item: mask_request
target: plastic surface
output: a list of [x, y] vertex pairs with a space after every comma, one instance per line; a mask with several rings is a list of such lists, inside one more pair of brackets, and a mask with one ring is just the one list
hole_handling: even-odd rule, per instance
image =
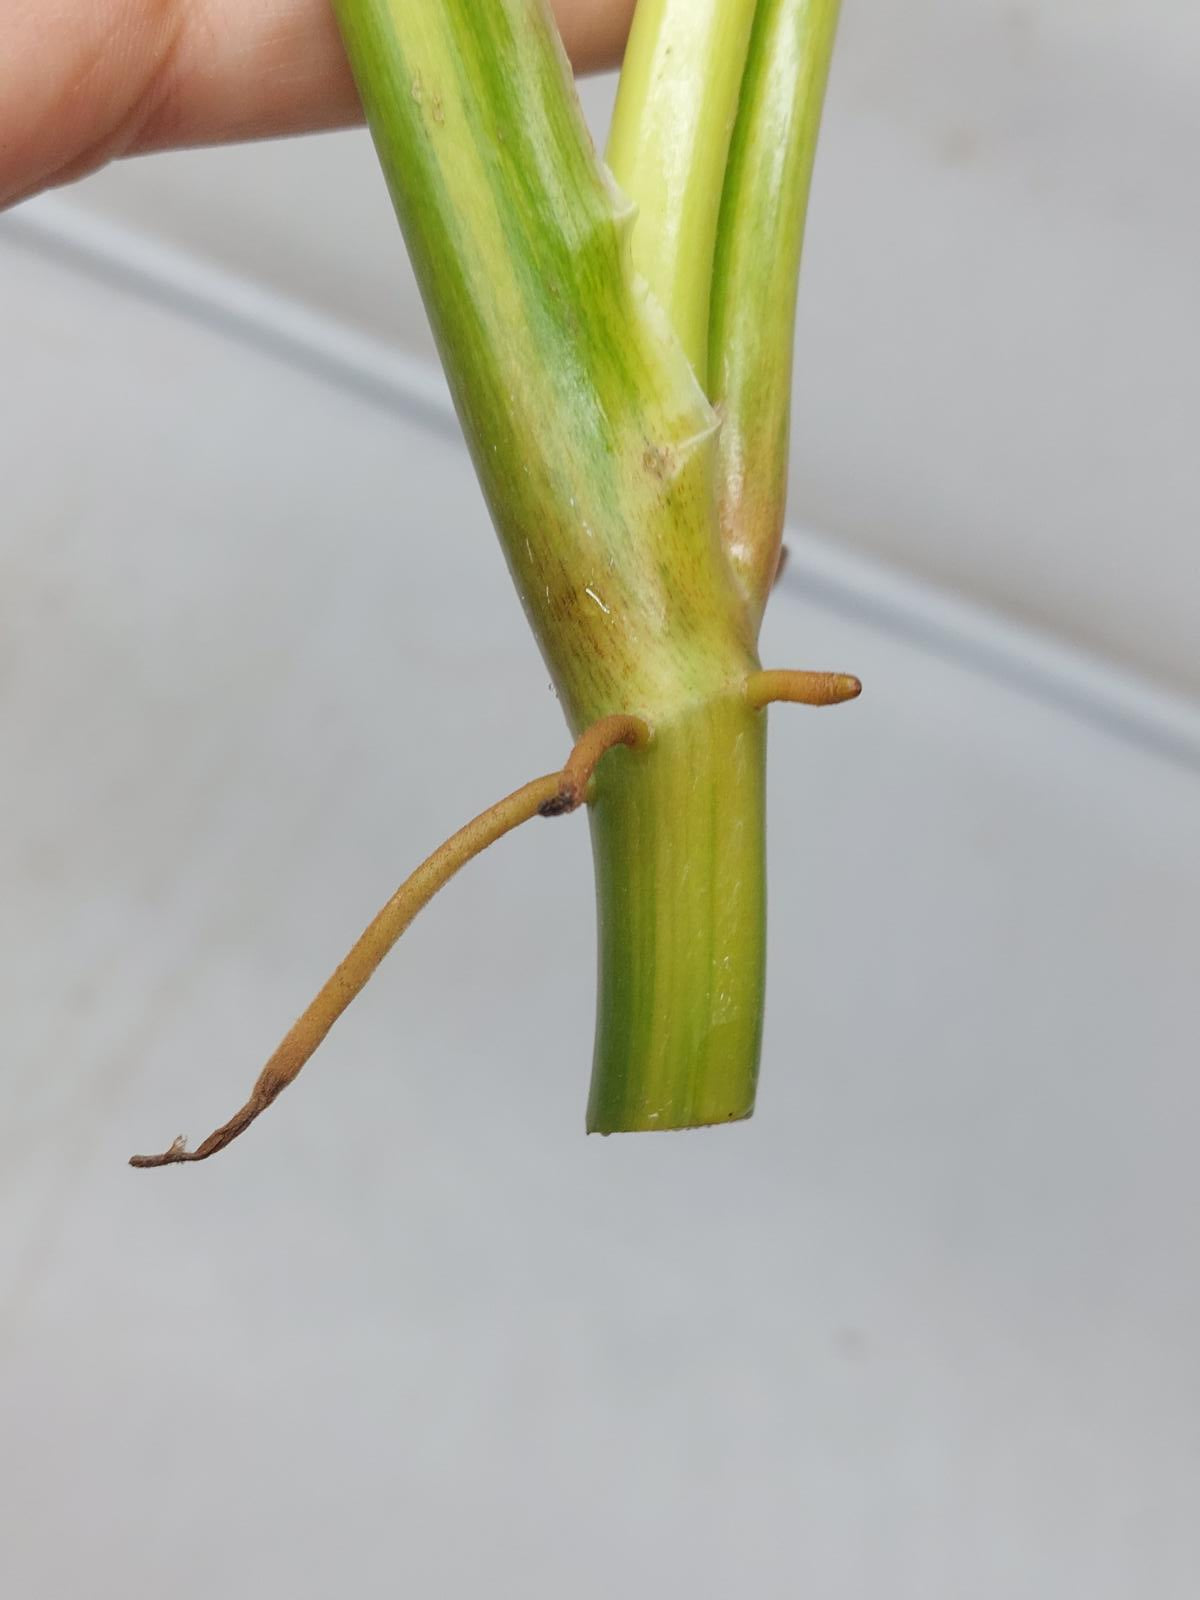
[[839, 712], [771, 712], [769, 998], [757, 1116], [738, 1127], [657, 1138], [584, 1139], [595, 961], [591, 871], [584, 819], [531, 824], [474, 864], [434, 902], [295, 1086], [238, 1145], [205, 1167], [136, 1174], [126, 1156], [208, 1128], [237, 1105], [270, 1048], [386, 893], [440, 837], [509, 787], [563, 759], [569, 743], [460, 448], [346, 385], [18, 247], [1, 233], [5, 515], [0, 533], [0, 944], [4, 1030], [0, 1110], [0, 1492], [4, 1589], [27, 1600], [144, 1596], [517, 1595], [978, 1600], [1190, 1600], [1200, 1583], [1196, 1013], [1200, 910], [1200, 742], [1128, 737], [1144, 725], [1094, 696], [1082, 715], [996, 678], [996, 626], [962, 618], [959, 646], [931, 650], [918, 605], [886, 614], [865, 574], [858, 615], [804, 597], [802, 546], [766, 624], [765, 660], [858, 671], [864, 698]]

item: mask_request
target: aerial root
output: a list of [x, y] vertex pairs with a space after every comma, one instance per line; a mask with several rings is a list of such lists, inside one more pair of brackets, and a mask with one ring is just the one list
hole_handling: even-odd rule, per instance
[[603, 754], [618, 745], [640, 748], [649, 742], [650, 732], [648, 724], [633, 715], [613, 714], [599, 719], [580, 736], [558, 778], [558, 787], [555, 796], [540, 807], [540, 814], [547, 817], [567, 814], [586, 801], [589, 787], [596, 765]]
[[205, 1160], [230, 1144], [292, 1083], [333, 1026], [420, 911], [460, 868], [504, 835], [535, 816], [566, 815], [587, 800], [592, 776], [602, 756], [617, 745], [641, 748], [650, 741], [650, 728], [638, 717], [618, 714], [599, 719], [580, 736], [562, 770], [532, 781], [489, 808], [445, 841], [411, 874], [386, 903], [270, 1057], [243, 1107], [192, 1151], [180, 1137], [161, 1155], [133, 1155], [129, 1165], [145, 1168]]
[[786, 670], [765, 670], [751, 674], [745, 684], [746, 699], [752, 708], [759, 709], [776, 702], [787, 702], [818, 706], [838, 704], [858, 697], [862, 691], [861, 681], [852, 675], [826, 672]]

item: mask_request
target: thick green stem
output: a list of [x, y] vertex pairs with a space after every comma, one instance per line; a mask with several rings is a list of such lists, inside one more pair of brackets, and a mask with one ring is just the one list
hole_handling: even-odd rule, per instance
[[643, 208], [631, 250], [632, 211], [595, 156], [543, 0], [446, 0], [414, 6], [406, 0], [334, 0], [334, 6], [484, 492], [523, 603], [576, 732], [606, 714], [635, 713], [653, 729], [648, 749], [614, 752], [597, 775], [592, 825], [600, 915], [600, 995], [589, 1126], [604, 1131], [694, 1126], [748, 1116], [753, 1106], [762, 1011], [764, 874], [763, 783], [765, 721], [743, 692], [756, 667], [754, 627], [722, 543], [718, 504], [717, 418], [703, 391], [713, 240], [755, 0], [642, 0], [615, 139], [617, 169]]
[[[753, 1112], [763, 1012], [765, 952], [765, 706], [776, 699], [828, 705], [857, 695], [859, 681], [842, 674], [759, 670], [755, 646], [772, 521], [747, 514], [746, 464], [778, 473], [786, 444], [786, 371], [777, 341], [789, 331], [807, 182], [837, 0], [641, 0], [614, 132], [614, 163], [645, 212], [630, 254], [632, 212], [595, 158], [545, 0], [332, 0], [484, 493], [518, 590], [578, 737], [565, 767], [508, 795], [446, 841], [395, 892], [266, 1063], [242, 1109], [191, 1152], [181, 1140], [137, 1167], [202, 1161], [237, 1138], [294, 1078], [422, 906], [468, 860], [520, 823], [590, 805], [599, 916], [599, 999], [588, 1131], [661, 1130], [730, 1122]], [[717, 455], [718, 418], [701, 387], [714, 269], [713, 352], [729, 441]], [[740, 88], [739, 138], [728, 148]], [[723, 235], [714, 267], [718, 207]]]
[[599, 1010], [587, 1129], [594, 1132], [678, 1129], [736, 1120], [752, 1114], [757, 1079], [764, 993], [765, 933], [764, 794], [766, 717], [736, 691], [689, 708], [675, 719], [658, 725], [648, 751], [614, 751], [597, 774], [595, 799], [590, 811], [599, 913]]
[[483, 489], [517, 587], [576, 733], [600, 716], [617, 711], [655, 713], [722, 671], [747, 638], [717, 525], [714, 470], [716, 419], [671, 328], [650, 304], [629, 259], [630, 212], [596, 158], [548, 11], [539, 0], [442, 0], [413, 7], [404, 0], [333, 0], [357, 82]]

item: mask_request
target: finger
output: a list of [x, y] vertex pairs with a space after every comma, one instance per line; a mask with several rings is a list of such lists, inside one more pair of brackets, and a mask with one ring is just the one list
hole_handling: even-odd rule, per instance
[[[7, 0], [0, 53], [0, 205], [85, 174], [116, 156], [155, 149], [268, 137], [347, 125], [360, 118], [358, 102], [328, 0], [262, 0], [250, 7], [242, 0]], [[619, 60], [635, 0], [551, 0], [575, 69], [586, 72]]]

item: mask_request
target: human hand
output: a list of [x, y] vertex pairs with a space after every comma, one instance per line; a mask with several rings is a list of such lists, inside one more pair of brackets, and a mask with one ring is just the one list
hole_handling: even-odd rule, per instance
[[[102, 0], [7, 0], [0, 23], [0, 208], [46, 188], [83, 176], [119, 156], [161, 149], [270, 137], [349, 125], [361, 118], [358, 101], [328, 0]], [[577, 71], [595, 70], [619, 61], [635, 0], [550, 0], [568, 52]]]

